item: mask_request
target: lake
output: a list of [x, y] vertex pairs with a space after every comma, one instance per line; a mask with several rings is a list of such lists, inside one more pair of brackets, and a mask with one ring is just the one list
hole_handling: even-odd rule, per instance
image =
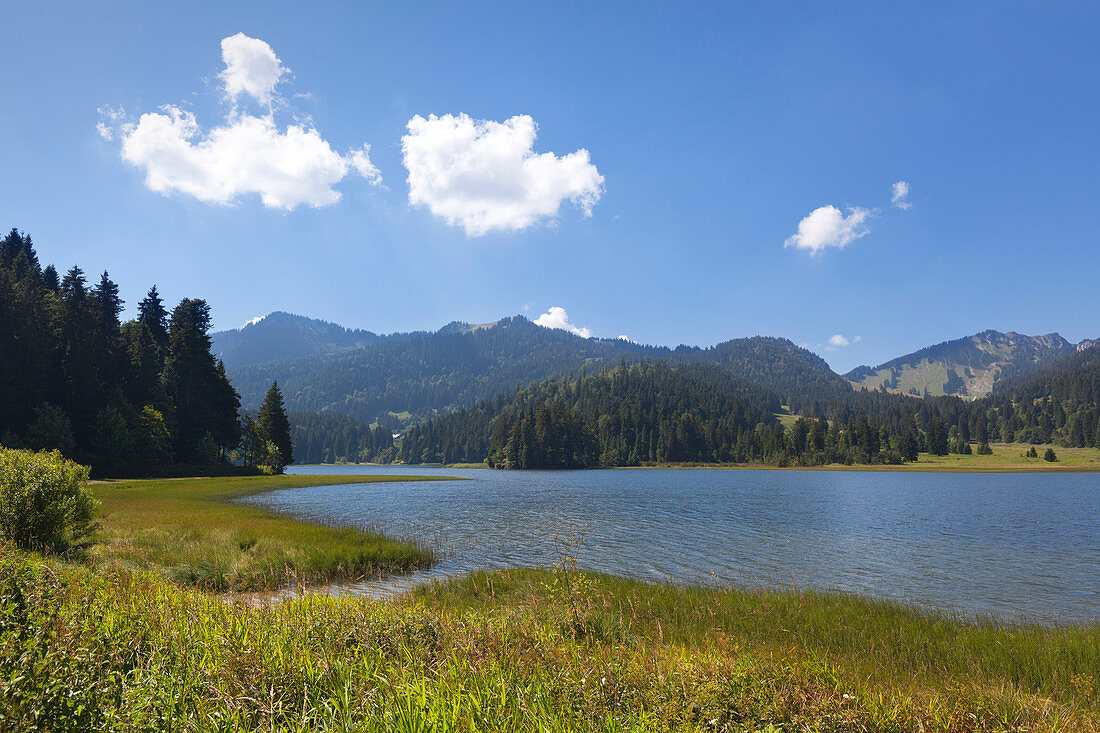
[[441, 560], [432, 570], [409, 577], [345, 587], [345, 592], [372, 593], [400, 590], [413, 583], [484, 568], [552, 565], [562, 557], [564, 540], [572, 533], [584, 542], [576, 556], [583, 567], [650, 581], [836, 590], [901, 601], [950, 612], [1049, 623], [1100, 620], [1100, 474], [979, 474], [742, 470], [609, 470], [546, 472], [384, 467], [292, 466], [290, 473], [442, 475], [473, 479], [468, 481], [349, 485], [281, 490], [248, 499], [253, 503], [302, 517], [374, 529], [427, 544], [440, 552]]

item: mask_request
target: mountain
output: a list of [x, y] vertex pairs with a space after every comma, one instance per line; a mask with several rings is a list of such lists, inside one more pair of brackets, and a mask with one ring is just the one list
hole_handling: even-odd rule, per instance
[[732, 340], [707, 349], [683, 346], [674, 349], [641, 345], [626, 340], [585, 338], [560, 330], [543, 328], [519, 315], [490, 324], [451, 323], [436, 333], [413, 333], [398, 339], [380, 339], [359, 348], [289, 360], [230, 368], [230, 374], [246, 408], [257, 404], [274, 379], [279, 382], [290, 410], [341, 412], [368, 423], [379, 422], [396, 427], [417, 423], [438, 413], [456, 410], [553, 376], [644, 360], [718, 364], [738, 377], [758, 383], [785, 396], [794, 391], [818, 394], [852, 390], [822, 359], [784, 339], [760, 337]]
[[882, 388], [915, 395], [979, 397], [990, 394], [996, 382], [1015, 376], [1032, 373], [1076, 351], [1077, 347], [1056, 333], [1039, 336], [1029, 336], [1013, 332], [1004, 333], [988, 330], [971, 336], [944, 342], [895, 359], [875, 367], [861, 366], [844, 375], [855, 385], [873, 389]]
[[397, 460], [408, 463], [485, 462], [499, 468], [569, 468], [635, 465], [657, 462], [754, 462], [807, 465], [830, 463], [897, 463], [916, 460], [919, 452], [968, 454], [988, 440], [1081, 447], [1100, 446], [1100, 348], [1072, 349], [1070, 354], [1030, 374], [1017, 374], [1000, 382], [992, 395], [968, 401], [951, 396], [920, 399], [874, 391], [840, 393], [823, 401], [827, 414], [778, 422], [779, 395], [740, 378], [713, 364], [642, 363], [608, 368], [572, 379], [550, 379], [411, 427], [395, 451]]
[[214, 354], [223, 361], [228, 370], [244, 366], [340, 352], [374, 343], [384, 338], [370, 331], [347, 329], [336, 324], [280, 311], [277, 311], [237, 329], [212, 333]]

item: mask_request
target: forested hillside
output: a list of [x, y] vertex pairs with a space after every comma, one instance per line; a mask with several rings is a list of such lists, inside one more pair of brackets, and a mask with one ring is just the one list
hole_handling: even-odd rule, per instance
[[428, 422], [409, 431], [397, 452], [398, 459], [408, 463], [485, 461], [503, 468], [553, 468], [633, 465], [668, 462], [757, 462], [785, 465], [896, 463], [916, 460], [919, 451], [936, 454], [988, 452], [987, 442], [1051, 443], [1075, 447], [1100, 447], [1100, 349], [1087, 349], [1066, 358], [988, 398], [971, 401], [950, 397], [921, 399], [883, 392], [840, 392], [806, 402], [806, 411], [786, 428], [772, 414], [779, 409], [779, 395], [712, 365], [651, 363], [618, 366], [572, 380], [555, 378]]
[[1011, 435], [1018, 440], [1037, 443], [1052, 442], [1074, 447], [1100, 447], [1100, 348], [1093, 347], [1083, 349], [1051, 365], [1031, 377], [1011, 380], [996, 390], [988, 402], [998, 415], [998, 430], [1004, 435]]
[[682, 346], [674, 350], [615, 339], [587, 339], [563, 331], [543, 328], [518, 315], [481, 328], [454, 323], [433, 334], [414, 334], [343, 353], [235, 369], [231, 374], [246, 406], [255, 405], [268, 385], [276, 379], [283, 387], [291, 410], [338, 412], [368, 423], [380, 423], [398, 427], [415, 424], [436, 414], [450, 412], [550, 377], [574, 374], [582, 367], [597, 368], [655, 358], [673, 363], [719, 364], [735, 375], [761, 384], [789, 398], [833, 397], [839, 392], [851, 392], [850, 386], [819, 357], [785, 339], [760, 337], [732, 340], [708, 349]]
[[714, 364], [745, 380], [764, 386], [778, 393], [786, 400], [798, 404], [815, 399], [834, 399], [839, 394], [846, 394], [852, 391], [848, 381], [836, 374], [822, 358], [784, 338], [757, 336], [731, 340], [706, 349], [676, 352], [674, 360]]
[[521, 317], [505, 319], [490, 328], [467, 330], [448, 328], [432, 334], [412, 334], [405, 340], [383, 342], [351, 352], [237, 369], [231, 372], [246, 407], [256, 403], [265, 385], [278, 378], [292, 411], [330, 411], [345, 414], [368, 423], [411, 423], [440, 412], [451, 411], [547, 377], [572, 372], [588, 362], [617, 363], [622, 357], [634, 360], [656, 352], [668, 354], [668, 349], [653, 349], [620, 341], [583, 339], [568, 333], [542, 328]]
[[[723, 368], [708, 364], [643, 363], [609, 368], [574, 379], [552, 379], [415, 427], [405, 436], [397, 456], [409, 463], [488, 460], [491, 465], [506, 468], [557, 468], [636, 465], [655, 462], [761, 462], [782, 465], [794, 464], [901, 462], [905, 456], [888, 436], [858, 415], [849, 423], [831, 425], [824, 420], [800, 419], [787, 431], [775, 418], [781, 402], [777, 393], [739, 378]], [[917, 434], [904, 434], [911, 441], [920, 441]]]
[[388, 463], [394, 460], [394, 445], [392, 431], [380, 425], [370, 426], [345, 415], [327, 413], [291, 412], [289, 415], [294, 456], [297, 462], [305, 464], [356, 462], [371, 462]]
[[339, 352], [374, 343], [383, 338], [369, 331], [347, 329], [336, 324], [283, 312], [277, 311], [239, 329], [212, 333], [213, 350], [217, 358], [221, 359], [228, 369], [250, 365]]
[[4, 446], [61, 450], [66, 456], [91, 465], [99, 475], [138, 475], [165, 471], [179, 465], [209, 465], [223, 460], [240, 443], [239, 402], [222, 365], [211, 354], [209, 305], [201, 299], [183, 299], [169, 314], [154, 286], [139, 304], [137, 319], [123, 323], [118, 319], [123, 307], [118, 288], [105, 271], [91, 287], [81, 268], [74, 266], [61, 278], [52, 265], [42, 268], [30, 237], [13, 229], [0, 243], [0, 441]]

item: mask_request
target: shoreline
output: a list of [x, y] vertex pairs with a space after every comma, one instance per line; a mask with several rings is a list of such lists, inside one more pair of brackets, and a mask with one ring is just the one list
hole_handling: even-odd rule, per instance
[[445, 476], [307, 475], [173, 479], [128, 479], [95, 484], [90, 487], [102, 506], [96, 518], [100, 525], [87, 557], [92, 568], [116, 566], [151, 572], [176, 585], [219, 593], [278, 589], [296, 585], [313, 586], [429, 567], [434, 563], [434, 552], [410, 539], [396, 538], [374, 531], [317, 522], [315, 518], [295, 516], [239, 501], [245, 498], [277, 490], [346, 484], [453, 480]]
[[[962, 474], [975, 473], [1032, 474], [1055, 473], [1100, 473], [1100, 463], [1093, 465], [1030, 465], [956, 466], [919, 461], [901, 464], [834, 464], [807, 466], [778, 466], [769, 464], [705, 463], [675, 463], [633, 466], [614, 466], [594, 468], [564, 469], [551, 469], [569, 471], [612, 470], [733, 470], [782, 471], [872, 472], [933, 473], [955, 473]], [[302, 467], [314, 466], [323, 468], [369, 466], [393, 468], [480, 470], [494, 470], [483, 464], [460, 463], [454, 464], [366, 464], [332, 463], [328, 464], [308, 464]], [[537, 471], [547, 469], [527, 469]]]

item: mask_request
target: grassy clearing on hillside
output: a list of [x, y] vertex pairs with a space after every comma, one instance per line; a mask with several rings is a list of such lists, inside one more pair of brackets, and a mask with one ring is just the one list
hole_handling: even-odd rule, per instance
[[1088, 731], [1100, 728], [1100, 628], [1004, 629], [992, 624], [964, 624], [881, 603], [812, 594], [688, 590], [564, 572], [534, 571], [479, 573], [392, 603], [308, 596], [257, 608], [167, 585], [159, 577], [114, 569], [98, 575], [84, 568], [48, 570], [26, 556], [0, 547], [0, 730], [38, 730], [431, 731], [906, 731]]
[[100, 503], [99, 526], [89, 560], [97, 567], [119, 564], [129, 569], [149, 569], [175, 582], [210, 590], [256, 590], [277, 588], [290, 581], [311, 582], [358, 577], [385, 571], [402, 571], [431, 564], [432, 551], [359, 529], [320, 526], [291, 519], [254, 506], [229, 502], [249, 495], [277, 489], [348, 483], [368, 483], [436, 479], [432, 477], [382, 476], [273, 476], [104, 482], [91, 486]]

